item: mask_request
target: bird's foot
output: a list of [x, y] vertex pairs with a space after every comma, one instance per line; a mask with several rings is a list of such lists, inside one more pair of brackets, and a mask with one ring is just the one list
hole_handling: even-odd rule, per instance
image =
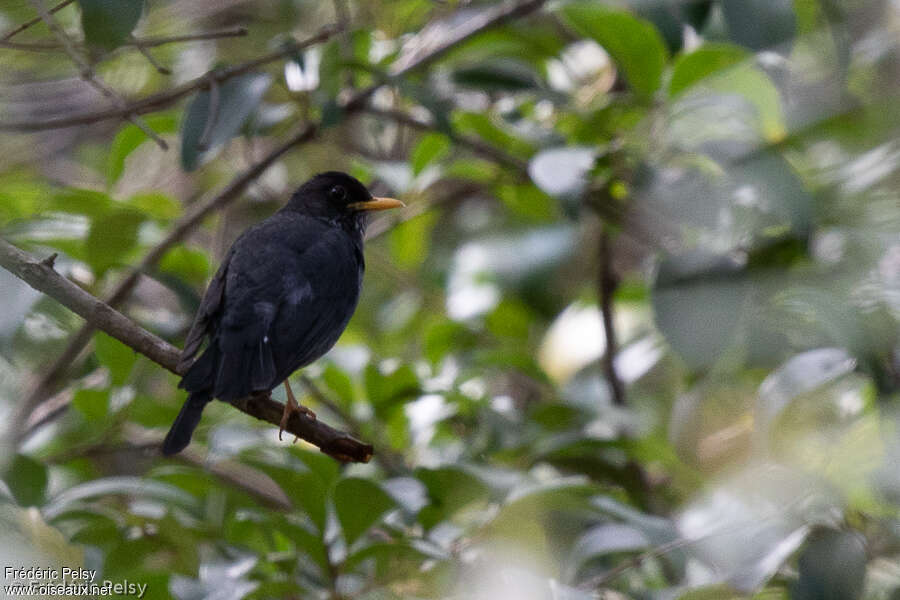
[[[287, 398], [280, 423], [279, 435], [278, 435], [280, 442], [282, 439], [282, 434], [285, 429], [292, 414], [297, 413], [306, 415], [309, 418], [314, 420], [317, 418], [315, 413], [307, 407], [298, 403], [287, 380], [284, 381]], [[294, 442], [295, 444], [298, 438], [295, 436]]]

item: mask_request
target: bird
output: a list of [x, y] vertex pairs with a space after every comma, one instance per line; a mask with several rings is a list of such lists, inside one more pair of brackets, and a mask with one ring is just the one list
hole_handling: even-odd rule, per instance
[[283, 382], [287, 396], [279, 437], [292, 413], [299, 412], [315, 417], [311, 410], [298, 404], [287, 379], [292, 373], [320, 358], [333, 347], [346, 327], [358, 304], [364, 272], [363, 239], [368, 213], [405, 206], [398, 199], [374, 197], [361, 182], [346, 173], [334, 171], [317, 174], [297, 189], [285, 206], [266, 219], [244, 231], [231, 246], [207, 288], [190, 329], [179, 361], [178, 372], [184, 374], [178, 386], [189, 393], [160, 448], [165, 456], [176, 454], [187, 446], [207, 404], [215, 398], [229, 402], [255, 394], [267, 394]]

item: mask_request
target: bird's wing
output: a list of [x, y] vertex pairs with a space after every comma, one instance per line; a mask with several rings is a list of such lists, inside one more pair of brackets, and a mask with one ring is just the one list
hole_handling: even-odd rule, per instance
[[[298, 367], [313, 360], [329, 349], [343, 329], [355, 304], [359, 284], [353, 245], [338, 229], [315, 219], [282, 213], [278, 219], [267, 220], [249, 231], [236, 243], [225, 279], [224, 301], [216, 320], [215, 344], [220, 355], [214, 378], [214, 396], [226, 400], [239, 397], [255, 391], [271, 389]], [[349, 305], [342, 297], [349, 294], [353, 300]], [[352, 272], [352, 280], [345, 276]]]
[[205, 338], [213, 333], [213, 317], [221, 308], [224, 295], [225, 285], [228, 269], [234, 251], [232, 247], [226, 255], [219, 268], [209, 284], [195, 316], [194, 321], [185, 341], [185, 345], [180, 358], [178, 366], [179, 371], [183, 372], [191, 365]]

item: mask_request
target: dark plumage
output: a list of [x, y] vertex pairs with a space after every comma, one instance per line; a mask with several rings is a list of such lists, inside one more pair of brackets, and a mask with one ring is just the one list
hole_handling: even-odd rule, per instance
[[[188, 445], [206, 404], [215, 397], [228, 402], [256, 393], [269, 392], [296, 370], [324, 355], [339, 339], [357, 305], [364, 270], [363, 235], [367, 211], [402, 206], [397, 200], [373, 198], [358, 180], [341, 172], [327, 172], [314, 177], [298, 189], [286, 206], [270, 217], [245, 231], [233, 244], [208, 287], [186, 341], [179, 367], [188, 368], [179, 386], [190, 393], [163, 444], [163, 454], [175, 454]], [[204, 341], [209, 342], [201, 355], [194, 360]]]

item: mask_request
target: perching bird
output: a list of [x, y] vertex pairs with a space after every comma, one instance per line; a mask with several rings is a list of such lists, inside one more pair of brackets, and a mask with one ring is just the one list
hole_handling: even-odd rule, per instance
[[[190, 393], [162, 445], [163, 454], [170, 455], [185, 449], [207, 403], [214, 398], [229, 402], [256, 393], [267, 393], [284, 381], [288, 399], [281, 424], [283, 429], [292, 411], [310, 412], [297, 404], [286, 379], [296, 370], [318, 359], [335, 344], [355, 311], [364, 273], [363, 240], [367, 212], [404, 206], [392, 198], [373, 198], [364, 185], [354, 178], [341, 172], [327, 172], [315, 176], [296, 191], [286, 206], [267, 219], [245, 231], [233, 244], [207, 289], [185, 343], [178, 370], [186, 373], [178, 386]], [[203, 353], [193, 362], [204, 341], [209, 341]]]

